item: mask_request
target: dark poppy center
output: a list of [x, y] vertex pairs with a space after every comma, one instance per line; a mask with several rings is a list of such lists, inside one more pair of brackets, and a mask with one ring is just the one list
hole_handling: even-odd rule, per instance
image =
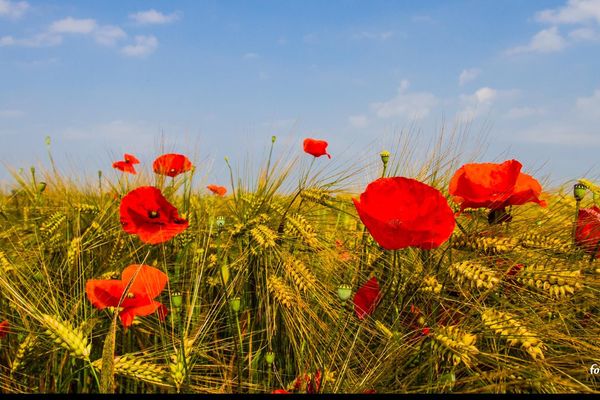
[[152, 219], [155, 219], [159, 217], [159, 212], [154, 210], [148, 212], [148, 217]]

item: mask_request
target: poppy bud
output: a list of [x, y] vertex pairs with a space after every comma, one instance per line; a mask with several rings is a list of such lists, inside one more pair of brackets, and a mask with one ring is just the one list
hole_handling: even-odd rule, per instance
[[43, 193], [45, 191], [47, 184], [44, 182], [40, 182], [37, 186], [37, 188], [39, 193]]
[[216, 226], [219, 231], [221, 231], [225, 225], [225, 218], [222, 216], [217, 216], [216, 219]]
[[235, 297], [231, 299], [230, 299], [229, 303], [232, 310], [233, 311], [236, 313], [240, 310], [241, 303], [241, 299], [239, 297]]
[[52, 145], [51, 144], [51, 140], [50, 136], [46, 136], [45, 139], [45, 144], [48, 146]]
[[586, 186], [580, 183], [578, 183], [574, 185], [573, 190], [574, 197], [576, 201], [581, 201], [585, 195], [587, 188]]
[[381, 152], [380, 151], [380, 156], [382, 161], [384, 165], [384, 167], [386, 167], [388, 163], [390, 155], [390, 152], [385, 150]]
[[343, 303], [344, 303], [349, 299], [352, 294], [352, 288], [350, 285], [346, 284], [342, 284], [338, 286], [337, 291], [338, 296]]
[[174, 308], [180, 308], [182, 304], [182, 293], [178, 291], [174, 291], [171, 296], [171, 301]]
[[268, 365], [272, 365], [274, 361], [275, 356], [274, 352], [270, 351], [265, 354], [265, 361], [266, 361]]
[[276, 136], [274, 134], [271, 139], [272, 143], [274, 144], [276, 140]]

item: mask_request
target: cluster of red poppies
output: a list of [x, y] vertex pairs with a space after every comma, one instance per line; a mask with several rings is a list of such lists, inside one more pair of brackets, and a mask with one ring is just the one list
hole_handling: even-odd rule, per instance
[[[456, 223], [454, 214], [447, 200], [439, 190], [416, 180], [400, 177], [392, 177], [379, 179], [369, 184], [359, 200], [353, 199], [358, 215], [377, 243], [384, 249], [395, 250], [410, 247], [425, 249], [437, 248], [448, 240], [455, 228]], [[479, 163], [465, 164], [455, 173], [450, 182], [449, 192], [455, 202], [460, 204], [461, 211], [467, 208], [488, 208], [493, 212], [504, 211], [509, 206], [521, 205], [531, 201], [545, 207], [545, 202], [539, 198], [542, 190], [540, 183], [530, 176], [521, 172], [522, 164], [514, 159], [500, 163]], [[354, 300], [356, 315], [361, 319], [373, 312], [379, 297], [379, 288], [376, 278], [374, 276], [357, 291]]]

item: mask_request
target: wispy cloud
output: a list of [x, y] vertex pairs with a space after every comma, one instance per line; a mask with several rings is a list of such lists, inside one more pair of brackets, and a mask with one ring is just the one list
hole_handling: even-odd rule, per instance
[[108, 46], [112, 46], [116, 44], [119, 40], [123, 39], [128, 36], [124, 30], [117, 26], [110, 25], [106, 25], [100, 27], [94, 31], [94, 38], [96, 42], [102, 45]]
[[25, 114], [24, 112], [20, 110], [10, 109], [0, 109], [0, 118], [18, 118], [24, 116]]
[[380, 40], [384, 41], [394, 36], [394, 32], [392, 31], [376, 32], [367, 31], [363, 31], [354, 35], [354, 38], [359, 39], [365, 39]]
[[387, 118], [395, 116], [402, 116], [415, 119], [421, 119], [427, 116], [430, 112], [438, 103], [436, 96], [428, 92], [408, 92], [409, 80], [403, 80], [400, 85], [397, 95], [388, 101], [372, 103], [371, 107], [377, 116], [381, 118]]
[[29, 37], [21, 38], [16, 38], [10, 35], [0, 37], [0, 47], [7, 46], [38, 47], [47, 47], [59, 45], [63, 42], [64, 35], [75, 35], [92, 36], [98, 44], [110, 46], [115, 44], [119, 40], [125, 38], [127, 35], [120, 27], [111, 25], [100, 25], [93, 19], [78, 19], [71, 17], [67, 17], [62, 19], [52, 22], [46, 31]]
[[567, 46], [567, 41], [560, 35], [557, 26], [550, 27], [552, 28], [541, 30], [533, 36], [528, 44], [514, 47], [506, 51], [506, 54], [511, 55], [526, 53], [547, 53], [558, 52], [562, 50]]
[[348, 118], [348, 122], [352, 127], [357, 128], [363, 128], [367, 126], [368, 126], [368, 120], [367, 116], [363, 115], [353, 115]]
[[546, 109], [539, 107], [513, 107], [506, 113], [506, 117], [510, 119], [519, 119], [543, 115], [546, 113]]
[[489, 87], [482, 87], [470, 95], [461, 95], [460, 100], [463, 105], [463, 109], [457, 114], [456, 118], [459, 120], [471, 120], [489, 110], [492, 104], [498, 96], [498, 91]]
[[465, 69], [460, 73], [459, 78], [459, 83], [461, 86], [476, 79], [480, 74], [481, 70], [477, 68], [472, 68], [468, 69]]
[[158, 41], [156, 37], [151, 35], [146, 36], [144, 35], [138, 35], [134, 37], [134, 43], [126, 46], [121, 49], [121, 53], [129, 57], [143, 57], [147, 56], [155, 51], [158, 46]]
[[39, 34], [26, 38], [16, 38], [10, 35], [0, 37], [0, 47], [18, 46], [25, 47], [47, 47], [54, 46], [58, 45], [62, 43], [62, 36], [55, 34], [46, 32]]
[[96, 21], [93, 19], [77, 19], [70, 17], [68, 17], [54, 22], [50, 25], [49, 32], [56, 33], [86, 34], [90, 34], [96, 29], [97, 25]]
[[243, 55], [242, 58], [246, 60], [254, 60], [260, 58], [259, 54], [252, 52], [248, 52]]
[[17, 19], [27, 12], [30, 7], [29, 3], [25, 1], [0, 0], [0, 17], [5, 17], [13, 19]]
[[553, 9], [547, 9], [536, 13], [535, 17], [537, 21], [555, 24], [574, 24], [592, 21], [600, 23], [600, 0], [569, 0], [565, 6]]
[[177, 11], [170, 14], [165, 14], [154, 9], [149, 9], [151, 10], [142, 11], [135, 13], [129, 15], [129, 18], [141, 25], [160, 24], [166, 24], [174, 22], [181, 18], [181, 12]]

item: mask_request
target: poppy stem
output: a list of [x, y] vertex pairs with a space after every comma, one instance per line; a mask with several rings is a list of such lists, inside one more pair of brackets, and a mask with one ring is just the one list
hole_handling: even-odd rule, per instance
[[574, 245], [576, 244], [576, 240], [577, 224], [579, 215], [580, 205], [580, 200], [576, 200], [575, 215], [572, 231], [572, 244]]

